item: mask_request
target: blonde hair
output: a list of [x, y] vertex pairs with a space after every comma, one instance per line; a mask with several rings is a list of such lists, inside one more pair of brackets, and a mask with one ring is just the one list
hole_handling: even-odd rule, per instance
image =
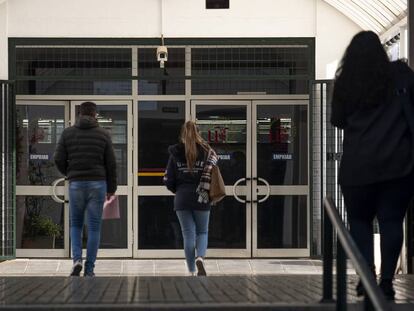
[[211, 148], [206, 141], [202, 138], [198, 130], [195, 122], [191, 121], [186, 121], [183, 125], [181, 129], [181, 133], [180, 138], [185, 147], [185, 155], [188, 169], [193, 169], [198, 155], [197, 144], [201, 146], [206, 152]]

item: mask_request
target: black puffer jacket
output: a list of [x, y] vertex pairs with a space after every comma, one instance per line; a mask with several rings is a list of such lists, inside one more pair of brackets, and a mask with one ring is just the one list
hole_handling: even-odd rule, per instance
[[204, 164], [206, 156], [206, 152], [198, 145], [198, 156], [194, 167], [192, 171], [189, 170], [186, 163], [185, 150], [184, 144], [180, 143], [169, 147], [168, 152], [169, 150], [170, 155], [164, 179], [164, 183], [169, 190], [176, 194], [174, 202], [174, 210], [194, 209], [195, 210], [210, 210], [210, 204], [202, 204], [197, 202], [198, 196], [196, 192], [204, 168]]
[[80, 116], [75, 125], [64, 130], [58, 143], [54, 156], [54, 160], [58, 170], [70, 180], [87, 180], [91, 181], [98, 180], [107, 180], [107, 193], [114, 193], [117, 189], [116, 166], [116, 162], [111, 139], [108, 132], [104, 129], [99, 127], [98, 123], [95, 118], [87, 116]]

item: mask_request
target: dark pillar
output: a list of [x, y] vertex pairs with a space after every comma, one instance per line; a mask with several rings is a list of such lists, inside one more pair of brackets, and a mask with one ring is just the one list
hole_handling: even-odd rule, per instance
[[[410, 206], [407, 216], [407, 242], [407, 268], [409, 274], [414, 272], [414, 214], [413, 206]], [[408, 0], [407, 3], [408, 8], [407, 10], [408, 14], [407, 18], [408, 38], [408, 59], [410, 67], [414, 70], [414, 1]]]

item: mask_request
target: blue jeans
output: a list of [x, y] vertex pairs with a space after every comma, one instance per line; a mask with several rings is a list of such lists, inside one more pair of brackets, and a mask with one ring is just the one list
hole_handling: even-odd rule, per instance
[[106, 181], [71, 181], [69, 187], [70, 222], [70, 232], [72, 249], [73, 261], [82, 260], [82, 238], [81, 238], [84, 222], [85, 210], [87, 213], [87, 225], [88, 231], [87, 252], [87, 256], [85, 264], [85, 273], [93, 272], [100, 240], [100, 234], [102, 214], [107, 188]]
[[190, 272], [195, 272], [195, 262], [196, 252], [198, 257], [204, 257], [206, 253], [208, 241], [208, 228], [210, 211], [198, 210], [177, 210], [176, 213], [180, 223], [184, 242], [184, 250], [188, 268]]

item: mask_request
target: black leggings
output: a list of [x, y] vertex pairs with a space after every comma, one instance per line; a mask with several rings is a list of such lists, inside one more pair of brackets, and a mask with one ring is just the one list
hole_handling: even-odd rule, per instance
[[380, 246], [381, 252], [381, 275], [382, 279], [389, 280], [393, 278], [403, 241], [403, 221], [408, 207], [411, 200], [414, 195], [414, 172], [405, 177], [384, 182], [361, 186], [341, 186], [349, 220], [351, 233], [358, 247], [370, 266], [374, 267], [373, 226], [373, 219], [377, 217], [379, 225], [381, 240]]

